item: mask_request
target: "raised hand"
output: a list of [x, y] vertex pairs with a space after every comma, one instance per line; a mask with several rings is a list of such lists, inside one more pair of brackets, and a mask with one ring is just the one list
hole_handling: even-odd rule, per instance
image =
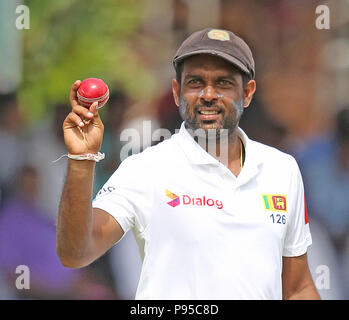
[[94, 102], [89, 109], [78, 104], [77, 91], [82, 81], [76, 80], [72, 86], [70, 93], [70, 103], [72, 107], [72, 111], [68, 115], [64, 121], [63, 124], [64, 141], [70, 154], [77, 154], [90, 153], [97, 154], [100, 149], [102, 143], [104, 128], [104, 126], [98, 113], [98, 102]]

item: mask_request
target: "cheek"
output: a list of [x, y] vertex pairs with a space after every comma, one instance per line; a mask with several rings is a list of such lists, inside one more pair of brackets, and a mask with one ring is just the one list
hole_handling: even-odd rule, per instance
[[197, 102], [202, 95], [203, 93], [195, 91], [191, 92], [192, 91], [187, 91], [182, 95], [183, 99], [188, 102], [189, 105], [193, 105], [197, 104]]
[[238, 101], [234, 100], [233, 98], [227, 97], [223, 95], [221, 98], [225, 107], [226, 112], [231, 114], [232, 113], [240, 115], [243, 111], [244, 107], [244, 100], [243, 98]]
[[194, 111], [195, 105], [197, 105], [199, 100], [199, 92], [186, 92], [186, 93], [181, 95], [180, 98], [180, 104], [182, 104], [182, 106], [185, 106], [186, 112], [191, 113], [195, 112]]

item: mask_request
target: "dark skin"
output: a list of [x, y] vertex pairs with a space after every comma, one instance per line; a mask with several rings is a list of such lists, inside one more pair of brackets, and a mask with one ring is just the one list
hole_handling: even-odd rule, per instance
[[[93, 262], [113, 246], [115, 242], [119, 241], [124, 233], [120, 225], [113, 217], [103, 210], [92, 208], [92, 191], [95, 163], [91, 161], [78, 161], [69, 159], [67, 174], [61, 198], [58, 215], [57, 230], [57, 253], [64, 267], [81, 268]], [[231, 66], [222, 60], [207, 59], [202, 60], [202, 56], [196, 56], [191, 59], [191, 64], [185, 63], [183, 71], [182, 85], [173, 79], [173, 91], [176, 104], [179, 105], [180, 98], [184, 97], [188, 113], [197, 124], [206, 129], [213, 128], [217, 129], [227, 124], [226, 119], [238, 120], [238, 115], [231, 102], [243, 101], [243, 107], [247, 107], [250, 103], [255, 89], [255, 83], [252, 79], [243, 89], [241, 75], [232, 71]], [[73, 84], [70, 94], [70, 99], [72, 111], [66, 118], [63, 124], [64, 140], [69, 153], [73, 154], [90, 153], [97, 153], [100, 149], [104, 128], [95, 103], [88, 109], [78, 105], [76, 93], [82, 81], [77, 81]], [[306, 255], [298, 257], [283, 258], [283, 298], [288, 299], [315, 299], [319, 298], [312, 280], [306, 260]], [[240, 148], [236, 128], [232, 127], [232, 131], [229, 137], [229, 168], [236, 176], [240, 171]], [[220, 114], [208, 119], [197, 113], [201, 110], [194, 107], [200, 105], [208, 108], [214, 105]], [[189, 72], [201, 76], [197, 87], [188, 77]], [[222, 73], [230, 79], [221, 79]]]
[[[228, 154], [224, 163], [232, 172], [236, 176], [241, 172], [241, 163], [240, 159], [241, 151], [241, 145], [237, 135], [237, 127], [244, 108], [249, 106], [256, 88], [256, 84], [254, 80], [249, 80], [244, 89], [241, 73], [225, 60], [215, 56], [203, 54], [190, 57], [186, 59], [183, 67], [181, 83], [180, 85], [175, 78], [173, 81], [173, 93], [176, 104], [180, 107], [180, 111], [187, 127], [193, 130], [200, 128], [206, 130], [214, 129], [215, 130], [226, 129], [228, 132], [227, 150]], [[204, 115], [206, 111], [214, 111], [218, 114]], [[216, 157], [218, 155], [213, 153], [212, 156]], [[213, 141], [218, 145], [219, 141]]]

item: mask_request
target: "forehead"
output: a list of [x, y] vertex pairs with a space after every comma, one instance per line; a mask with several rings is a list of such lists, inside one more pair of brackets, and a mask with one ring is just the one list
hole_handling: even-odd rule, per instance
[[185, 59], [183, 63], [183, 72], [184, 74], [195, 71], [200, 72], [198, 71], [221, 72], [225, 72], [233, 75], [241, 73], [232, 64], [220, 57], [209, 54], [197, 54], [199, 55], [194, 55]]

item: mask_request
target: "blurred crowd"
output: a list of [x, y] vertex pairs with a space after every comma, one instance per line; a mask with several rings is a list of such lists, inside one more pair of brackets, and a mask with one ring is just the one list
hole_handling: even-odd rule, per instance
[[[170, 63], [177, 47], [192, 31], [209, 26], [229, 29], [245, 39], [252, 49], [256, 64], [257, 92], [250, 107], [245, 111], [240, 125], [250, 138], [278, 148], [293, 155], [298, 161], [303, 177], [313, 243], [308, 252], [309, 266], [322, 299], [349, 299], [349, 203], [347, 199], [349, 192], [349, 103], [341, 103], [332, 90], [337, 74], [326, 62], [331, 51], [325, 50], [337, 35], [314, 28], [315, 8], [311, 1], [241, 1], [196, 1], [172, 0], [168, 8], [159, 0], [148, 0], [148, 6], [157, 5], [157, 9], [142, 26], [137, 39], [130, 40], [138, 43], [155, 42], [161, 50], [147, 49], [146, 45], [139, 48], [140, 59], [147, 62], [163, 84], [150, 102], [137, 101], [120, 88], [113, 88], [108, 104], [101, 111], [105, 132], [101, 151], [106, 154], [106, 159], [96, 165], [94, 192], [95, 195], [120, 163], [120, 150], [125, 143], [120, 140], [121, 131], [126, 128], [142, 129], [143, 120], [151, 120], [152, 129], [165, 128], [173, 132], [180, 127], [181, 121], [172, 97], [171, 80], [174, 74]], [[67, 159], [55, 160], [67, 152], [63, 141], [62, 122], [71, 109], [66, 99], [48, 107], [47, 117], [33, 124], [27, 123], [20, 110], [16, 91], [0, 95], [0, 299], [134, 299], [142, 262], [132, 233], [128, 233], [119, 243], [90, 266], [75, 270], [62, 267], [56, 253], [56, 222], [58, 205], [65, 177]], [[30, 290], [16, 289], [16, 267], [20, 265], [27, 265], [30, 271]], [[160, 19], [158, 28], [154, 28], [154, 17], [162, 15], [165, 9], [173, 15], [170, 23]], [[144, 141], [143, 149], [153, 143]], [[206, 11], [204, 3], [213, 10]]]

